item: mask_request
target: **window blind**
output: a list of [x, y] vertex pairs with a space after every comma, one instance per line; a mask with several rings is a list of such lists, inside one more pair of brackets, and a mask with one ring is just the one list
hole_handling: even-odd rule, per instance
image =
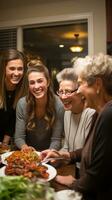
[[8, 29], [0, 30], [0, 50], [3, 50], [9, 48], [16, 48], [17, 44], [17, 29], [15, 28], [13, 29]]

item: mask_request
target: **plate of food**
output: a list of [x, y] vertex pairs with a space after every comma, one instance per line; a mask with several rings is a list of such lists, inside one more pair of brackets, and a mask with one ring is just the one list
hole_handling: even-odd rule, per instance
[[48, 181], [52, 179], [56, 176], [56, 170], [55, 168], [51, 166], [41, 162], [41, 160], [40, 151], [39, 153], [34, 150], [30, 149], [24, 151], [16, 150], [18, 151], [8, 152], [6, 153], [1, 155], [1, 159], [2, 163], [6, 165], [6, 166], [0, 169], [0, 175], [3, 176], [7, 175], [8, 176], [17, 176], [21, 175], [26, 177], [30, 179], [41, 179], [41, 178], [45, 180], [46, 181]]
[[[8, 166], [8, 165], [1, 168], [0, 169], [0, 176], [13, 176], [22, 175], [31, 179], [34, 177], [36, 178], [44, 181], [47, 182], [53, 179], [53, 177], [54, 179], [57, 173], [56, 169], [52, 166], [48, 164], [44, 164], [40, 166], [37, 166], [37, 167], [35, 170], [33, 165], [32, 169], [31, 167], [29, 171], [27, 171], [27, 175], [25, 171], [25, 175], [23, 171], [22, 173], [22, 169], [16, 168], [16, 170], [18, 170], [16, 175], [15, 170], [15, 169], [10, 166]], [[23, 169], [24, 171], [26, 170], [24, 169]]]
[[40, 162], [40, 152], [36, 151], [29, 150], [27, 151], [22, 151], [18, 150], [16, 151], [12, 151], [4, 153], [1, 155], [1, 162], [5, 165], [7, 165], [9, 161], [10, 162], [14, 162], [19, 159], [21, 159], [21, 158], [25, 160], [25, 159], [31, 161], [35, 161]]

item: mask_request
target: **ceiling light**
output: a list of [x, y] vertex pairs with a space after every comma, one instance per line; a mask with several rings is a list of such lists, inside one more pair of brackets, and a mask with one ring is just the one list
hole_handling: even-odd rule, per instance
[[83, 49], [83, 47], [79, 45], [79, 34], [74, 34], [75, 38], [75, 45], [70, 47], [70, 50], [73, 52], [81, 52]]
[[62, 48], [65, 46], [62, 44], [60, 44], [59, 47]]
[[83, 49], [83, 47], [79, 46], [71, 46], [70, 49], [72, 52], [81, 52]]

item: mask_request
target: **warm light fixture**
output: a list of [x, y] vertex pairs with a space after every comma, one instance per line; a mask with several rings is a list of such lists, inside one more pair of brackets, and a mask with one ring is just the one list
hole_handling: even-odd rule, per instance
[[60, 44], [59, 47], [62, 48], [65, 46], [62, 44]]
[[78, 40], [79, 34], [74, 34], [77, 44], [73, 46], [70, 47], [70, 50], [73, 52], [81, 52], [83, 49], [83, 47], [79, 45], [78, 44]]
[[70, 49], [72, 52], [81, 52], [83, 49], [83, 47], [79, 46], [71, 46]]

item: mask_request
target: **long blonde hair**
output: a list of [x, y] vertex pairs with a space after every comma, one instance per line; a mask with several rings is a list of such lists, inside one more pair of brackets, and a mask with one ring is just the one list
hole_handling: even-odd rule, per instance
[[[55, 100], [54, 93], [53, 91], [51, 82], [49, 72], [46, 66], [42, 63], [35, 59], [36, 60], [31, 60], [28, 64], [27, 79], [28, 81], [28, 77], [31, 72], [40, 72], [44, 73], [45, 77], [50, 84], [49, 83], [47, 94], [47, 99], [46, 112], [44, 118], [44, 119], [47, 123], [47, 127], [45, 128], [49, 128], [53, 126], [55, 119], [55, 113], [56, 115], [55, 106]], [[36, 126], [35, 122], [36, 114], [36, 104], [34, 96], [31, 94], [29, 90], [26, 97], [27, 105], [27, 124], [26, 126], [27, 130], [32, 130]]]
[[13, 49], [9, 49], [7, 50], [2, 52], [2, 54], [0, 58], [0, 109], [4, 108], [5, 110], [7, 109], [6, 100], [6, 87], [5, 83], [6, 69], [7, 63], [12, 60], [21, 59], [24, 65], [24, 72], [23, 77], [16, 87], [15, 94], [15, 98], [13, 104], [13, 108], [15, 109], [17, 102], [19, 99], [21, 97], [25, 95], [25, 73], [26, 69], [25, 62], [26, 61], [24, 56], [20, 51]]

